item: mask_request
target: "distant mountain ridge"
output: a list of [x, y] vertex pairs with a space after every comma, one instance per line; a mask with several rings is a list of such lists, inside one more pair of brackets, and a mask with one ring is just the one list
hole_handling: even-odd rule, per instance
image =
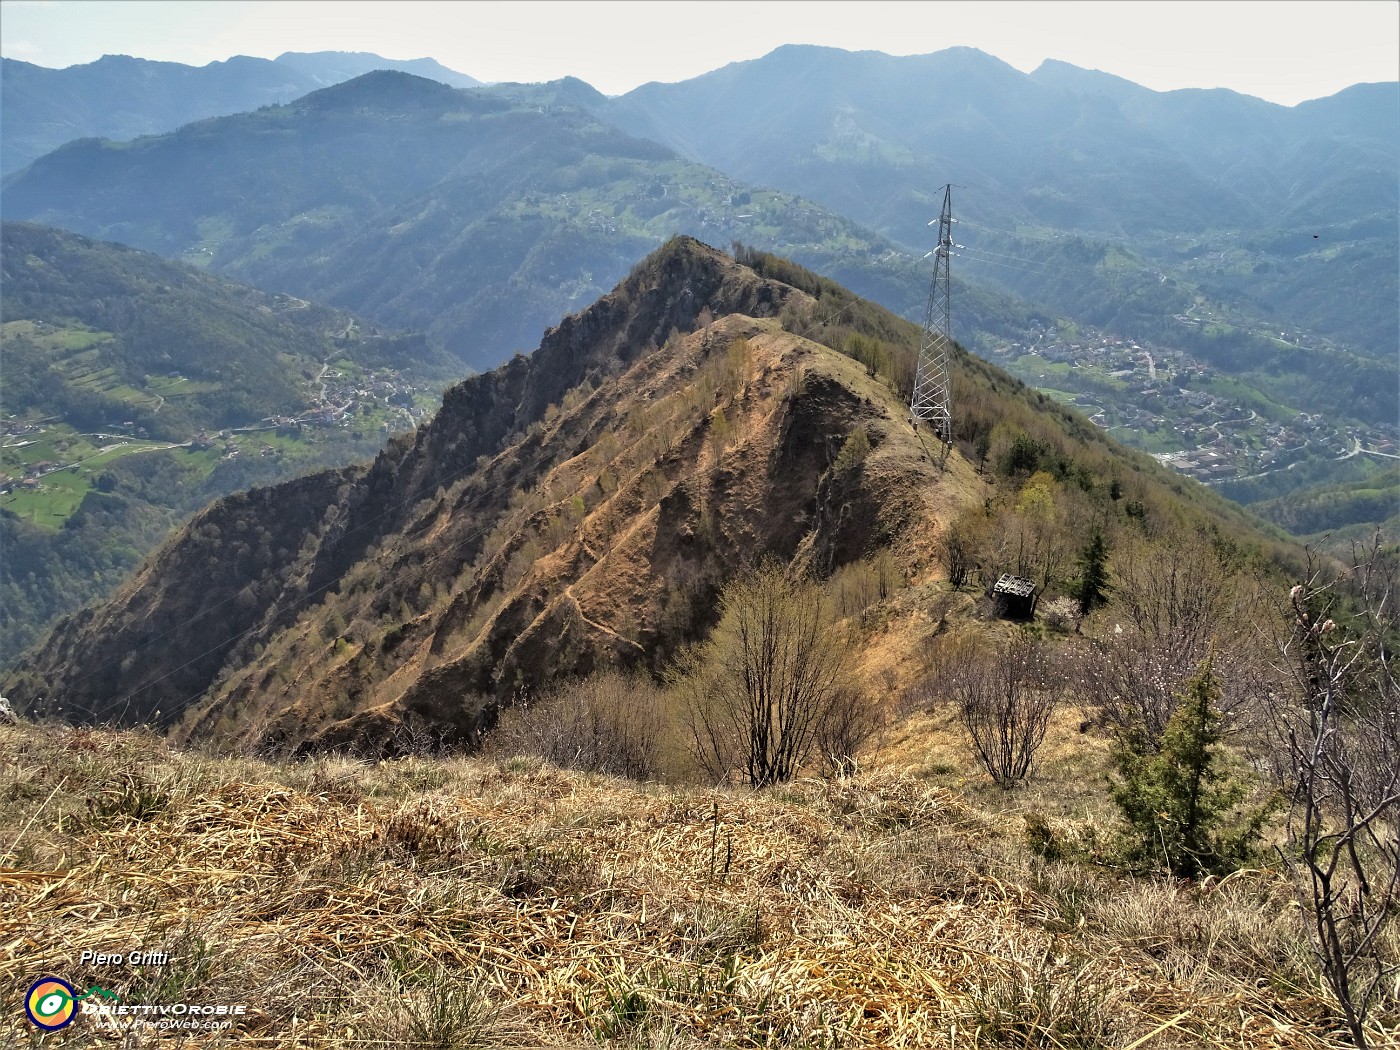
[[[719, 172], [681, 159], [665, 146], [629, 135], [579, 109], [515, 101], [482, 91], [458, 91], [411, 74], [378, 71], [304, 96], [289, 105], [205, 121], [127, 145], [83, 140], [53, 152], [4, 180], [3, 206], [6, 217], [44, 222], [202, 264], [241, 281], [345, 307], [388, 326], [421, 329], [473, 368], [484, 369], [533, 344], [552, 321], [607, 291], [644, 254], [678, 232], [726, 244], [735, 239], [782, 252], [859, 288], [917, 311], [927, 291], [913, 258], [896, 253], [889, 242], [791, 194], [753, 189]], [[967, 317], [996, 323], [1016, 308], [969, 295]]]
[[592, 96], [575, 82], [528, 86], [496, 85], [487, 90], [573, 105], [743, 181], [797, 192], [906, 246], [936, 211], [935, 188], [949, 181], [959, 186], [960, 241], [970, 246], [960, 271], [1042, 303], [1073, 291], [1047, 285], [1038, 271], [1063, 266], [1051, 243], [1067, 234], [1114, 241], [1252, 312], [1346, 341], [1368, 355], [1389, 359], [1399, 341], [1396, 216], [1400, 203], [1400, 83], [1362, 84], [1290, 108], [1222, 89], [1157, 92], [1112, 75], [1049, 60], [1030, 75], [976, 49], [961, 47], [913, 57], [790, 44], [754, 61], [738, 62], [680, 83], [650, 83], [613, 99]]
[[[1049, 59], [1030, 75], [974, 48], [956, 48], [914, 57], [788, 44], [759, 59], [733, 64], [678, 84], [648, 84], [611, 100], [572, 76], [547, 85], [496, 84], [486, 89], [525, 102], [580, 110], [748, 184], [796, 193], [871, 228], [912, 252], [923, 252], [916, 235], [934, 209], [933, 191], [943, 180], [958, 183], [967, 250], [961, 272], [1092, 323], [1108, 324], [1115, 311], [1075, 308], [1085, 274], [1065, 271], [1059, 242], [1066, 234], [1119, 242], [1163, 272], [1235, 304], [1249, 317], [1307, 329], [1387, 361], [1400, 339], [1395, 215], [1400, 205], [1400, 84], [1358, 84], [1330, 97], [1285, 107], [1223, 89], [1157, 92], [1115, 76]], [[251, 62], [274, 68], [283, 90], [289, 76], [308, 89], [379, 63], [373, 54], [322, 52], [209, 65], [226, 79]], [[8, 64], [3, 135], [23, 130], [25, 93], [15, 94], [25, 63]], [[425, 60], [393, 63], [379, 62], [460, 85], [469, 81]], [[105, 88], [95, 105], [104, 113], [136, 108], [109, 104], [122, 93]], [[1184, 308], [1163, 302], [1167, 315]]]
[[395, 70], [438, 81], [454, 88], [469, 88], [481, 86], [483, 82], [444, 66], [431, 57], [404, 60], [390, 59], [368, 52], [321, 51], [317, 52], [284, 52], [273, 61], [299, 71], [316, 80], [320, 86], [330, 86], [378, 70]]
[[477, 86], [480, 82], [429, 59], [391, 60], [370, 53], [330, 52], [302, 53], [286, 52], [275, 60], [239, 56], [200, 67], [114, 55], [58, 70], [8, 58], [0, 59], [0, 99], [3, 103], [3, 119], [0, 123], [0, 174], [18, 170], [36, 158], [72, 140], [89, 137], [123, 140], [171, 131], [192, 121], [285, 103], [310, 92], [379, 69], [402, 70], [461, 88]]
[[[1400, 164], [1400, 83], [1357, 85], [1328, 98], [1286, 107], [1224, 89], [1157, 92], [1114, 76], [1050, 60], [1028, 75], [977, 49], [958, 47], [926, 55], [900, 56], [789, 44], [757, 60], [740, 62], [677, 84], [649, 83], [605, 104], [610, 120], [744, 179], [760, 178], [824, 199], [814, 188], [845, 164], [908, 168], [928, 163], [969, 185], [969, 208], [1003, 206], [993, 193], [1020, 195], [1053, 178], [1063, 199], [1079, 202], [1074, 216], [1049, 201], [1021, 200], [1017, 216], [1112, 234], [1138, 229], [1183, 230], [1200, 221], [1265, 220], [1295, 197], [1295, 182], [1325, 179], [1330, 167]], [[1088, 193], [1089, 183], [1139, 157], [1163, 164], [1140, 203], [1105, 184]], [[869, 188], [846, 184], [843, 202], [823, 201], [861, 221], [872, 221], [880, 207], [898, 207]], [[1376, 181], [1379, 198], [1338, 202], [1348, 209], [1367, 211], [1396, 204], [1396, 187]], [[1205, 176], [1222, 174], [1261, 180], [1262, 197], [1254, 186], [1213, 185]], [[1124, 206], [1141, 203], [1140, 214], [1124, 214]]]

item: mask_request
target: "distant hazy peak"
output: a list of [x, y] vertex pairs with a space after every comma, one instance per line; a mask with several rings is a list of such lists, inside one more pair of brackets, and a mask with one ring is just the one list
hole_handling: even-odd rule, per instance
[[592, 100], [601, 101], [607, 98], [604, 94], [587, 82], [574, 76], [567, 76], [547, 83], [545, 86], [551, 87], [564, 95]]
[[369, 52], [320, 51], [307, 53], [299, 52], [284, 52], [273, 61], [299, 71], [326, 84], [340, 82], [371, 71], [383, 69], [400, 71], [439, 81], [453, 87], [460, 88], [481, 86], [482, 81], [444, 66], [432, 58], [391, 59]]
[[885, 52], [870, 49], [855, 51], [824, 45], [798, 44], [785, 44], [757, 59], [733, 63], [729, 66], [758, 65], [791, 67], [813, 63], [827, 63], [834, 61], [868, 64], [875, 63], [891, 67], [936, 63], [958, 67], [977, 66], [994, 67], [1014, 71], [1019, 77], [1024, 75], [999, 58], [974, 47], [959, 45], [929, 53], [910, 55], [891, 55]]
[[[846, 77], [885, 77], [910, 79], [931, 74], [951, 78], [980, 74], [983, 84], [1010, 80], [1025, 81], [1026, 75], [1001, 59], [973, 47], [956, 46], [925, 54], [898, 56], [875, 50], [854, 51], [824, 45], [785, 44], [758, 58], [733, 62], [680, 83], [739, 86], [756, 78], [790, 83], [798, 79], [833, 79], [833, 72]], [[619, 99], [644, 99], [676, 89], [679, 84], [651, 81], [623, 95]]]
[[361, 52], [288, 53], [276, 60], [238, 55], [202, 66], [109, 54], [96, 60], [59, 69], [4, 58], [0, 68], [4, 84], [4, 118], [0, 125], [0, 171], [9, 173], [74, 140], [90, 137], [124, 140], [171, 131], [192, 122], [287, 103], [316, 90], [381, 69], [392, 69], [438, 82], [446, 90], [479, 86], [479, 82], [429, 59], [393, 60]]
[[1117, 98], [1125, 98], [1144, 93], [1153, 93], [1150, 89], [1124, 78], [1096, 69], [1086, 69], [1058, 59], [1047, 59], [1029, 74], [1032, 80], [1042, 85], [1081, 90], [1087, 89]]
[[401, 105], [407, 103], [424, 106], [455, 106], [464, 93], [439, 81], [409, 73], [395, 70], [375, 70], [312, 92], [292, 104], [307, 109], [335, 109], [350, 106], [371, 108], [383, 105]]
[[[1120, 100], [1156, 96], [1236, 98], [1278, 110], [1301, 110], [1324, 105], [1333, 100], [1352, 103], [1362, 100], [1369, 102], [1382, 103], [1400, 98], [1400, 81], [1361, 83], [1343, 88], [1331, 95], [1300, 102], [1292, 107], [1224, 87], [1189, 87], [1165, 90], [1157, 90], [1101, 70], [1083, 68], [1058, 59], [1047, 59], [1030, 74], [1031, 79], [1042, 85], [1057, 87], [1079, 93], [1090, 91]], [[1387, 130], [1392, 136], [1397, 129], [1393, 127]]]
[[763, 58], [772, 58], [776, 56], [799, 56], [830, 57], [835, 55], [852, 56], [872, 56], [878, 60], [901, 62], [943, 56], [950, 58], [965, 57], [975, 60], [986, 60], [999, 64], [1005, 64], [1002, 60], [975, 47], [959, 45], [921, 54], [909, 55], [894, 55], [874, 49], [851, 50], [827, 45], [799, 44], [783, 44], [770, 52]]
[[498, 82], [482, 86], [482, 92], [533, 105], [545, 105], [559, 107], [573, 107], [589, 112], [596, 113], [609, 102], [608, 97], [586, 82], [576, 77], [569, 76], [552, 81], [532, 83], [514, 82]]
[[0, 59], [6, 66], [12, 65], [26, 67], [51, 74], [79, 71], [105, 71], [155, 69], [172, 72], [181, 71], [215, 70], [237, 66], [244, 67], [268, 64], [269, 60], [243, 55], [235, 55], [223, 60], [214, 60], [200, 66], [165, 60], [146, 59], [124, 54], [105, 54], [97, 59], [83, 63], [75, 63], [65, 67], [51, 67], [7, 57]]

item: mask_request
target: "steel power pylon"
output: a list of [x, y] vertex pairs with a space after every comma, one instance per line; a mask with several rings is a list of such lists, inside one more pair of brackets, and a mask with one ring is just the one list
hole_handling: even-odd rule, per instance
[[950, 183], [945, 190], [939, 222], [938, 242], [934, 253], [934, 269], [929, 295], [911, 404], [911, 418], [916, 429], [921, 421], [931, 424], [933, 431], [946, 446], [952, 442], [952, 408], [949, 369], [953, 346], [950, 317], [950, 279], [949, 264], [953, 243], [952, 235], [951, 188]]

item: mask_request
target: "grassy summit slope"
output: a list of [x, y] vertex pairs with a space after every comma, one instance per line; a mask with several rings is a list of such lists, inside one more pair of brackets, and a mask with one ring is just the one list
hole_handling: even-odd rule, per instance
[[[528, 759], [407, 759], [373, 766], [337, 758], [283, 764], [178, 753], [144, 733], [0, 726], [0, 830], [7, 922], [24, 948], [0, 947], [0, 976], [16, 987], [52, 972], [85, 989], [96, 983], [129, 1001], [246, 1002], [250, 1013], [228, 1032], [201, 1035], [202, 1045], [287, 1047], [366, 1045], [700, 1047], [908, 1047], [1141, 1046], [1315, 1050], [1332, 1047], [1306, 967], [1307, 948], [1280, 878], [1257, 870], [1201, 887], [1118, 878], [1101, 868], [1039, 861], [1023, 845], [1023, 821], [1000, 804], [981, 805], [911, 769], [880, 769], [837, 781], [804, 781], [763, 793], [653, 786], [560, 771]], [[115, 969], [78, 965], [80, 951], [131, 951], [168, 951], [167, 965]], [[65, 1045], [85, 1045], [87, 1019], [78, 1019]], [[4, 1023], [14, 1035], [25, 1022], [14, 1010]]]

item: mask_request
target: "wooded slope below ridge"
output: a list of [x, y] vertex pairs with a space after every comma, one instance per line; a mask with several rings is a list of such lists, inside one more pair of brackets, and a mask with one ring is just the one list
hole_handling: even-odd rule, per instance
[[[188, 737], [287, 747], [385, 747], [395, 726], [420, 718], [457, 743], [472, 743], [514, 691], [614, 664], [658, 668], [713, 624], [716, 595], [736, 573], [767, 555], [821, 576], [894, 547], [911, 580], [937, 588], [935, 541], [954, 518], [1015, 497], [1032, 474], [1039, 504], [1161, 533], [1203, 529], [1238, 558], [1286, 559], [1290, 548], [1264, 538], [1235, 507], [1114, 443], [1087, 422], [967, 354], [958, 354], [959, 447], [942, 473], [908, 423], [900, 394], [918, 344], [917, 328], [782, 260], [755, 255], [757, 271], [683, 238], [647, 258], [612, 294], [551, 330], [537, 351], [450, 389], [435, 420], [387, 448], [373, 463], [231, 497], [202, 513], [106, 605], [69, 618], [18, 666], [9, 694], [41, 711], [78, 720], [155, 722]], [[983, 458], [1017, 479], [1008, 497], [977, 475], [974, 449], [984, 440]], [[1065, 570], [1046, 561], [1025, 566], [1061, 589]], [[859, 430], [870, 452], [855, 459], [841, 453]]]

